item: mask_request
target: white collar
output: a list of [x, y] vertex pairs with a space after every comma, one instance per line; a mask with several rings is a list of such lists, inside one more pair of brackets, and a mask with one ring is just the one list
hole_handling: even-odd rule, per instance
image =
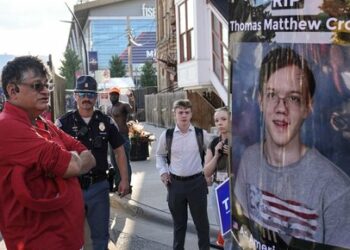
[[[191, 123], [187, 131], [188, 132], [189, 132], [195, 129], [194, 128], [194, 127]], [[174, 129], [174, 132], [181, 132], [181, 131], [177, 125], [177, 123]]]

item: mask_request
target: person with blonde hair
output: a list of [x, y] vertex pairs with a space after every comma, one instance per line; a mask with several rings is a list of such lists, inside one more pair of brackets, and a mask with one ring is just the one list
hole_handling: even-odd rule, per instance
[[[229, 163], [228, 158], [230, 154], [229, 138], [231, 135], [230, 125], [231, 119], [231, 113], [227, 107], [222, 107], [215, 110], [214, 117], [214, 121], [218, 134], [211, 142], [206, 152], [205, 158], [205, 162], [203, 172], [210, 185], [212, 182], [212, 189], [211, 194], [212, 204], [217, 204], [216, 200], [215, 189], [224, 181], [229, 177], [228, 173]], [[232, 239], [228, 235], [223, 237], [224, 242], [223, 245], [224, 249], [231, 249], [232, 245]], [[218, 212], [217, 207], [214, 208], [217, 221], [219, 224], [219, 216]], [[218, 239], [222, 239], [222, 235], [218, 235]], [[220, 242], [217, 242], [218, 245], [221, 245]]]
[[213, 177], [213, 182], [217, 184], [221, 183], [228, 178], [228, 157], [230, 148], [228, 144], [230, 133], [230, 112], [227, 107], [221, 107], [223, 108], [216, 109], [214, 115], [214, 119], [215, 125], [218, 131], [218, 136], [213, 139], [210, 144], [206, 152], [204, 168], [203, 170], [206, 177], [209, 178]]

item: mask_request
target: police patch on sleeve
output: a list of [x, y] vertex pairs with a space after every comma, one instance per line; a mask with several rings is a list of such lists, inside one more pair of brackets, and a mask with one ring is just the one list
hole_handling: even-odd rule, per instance
[[62, 124], [60, 120], [58, 118], [55, 122], [55, 125], [59, 128], [63, 127], [62, 126]]

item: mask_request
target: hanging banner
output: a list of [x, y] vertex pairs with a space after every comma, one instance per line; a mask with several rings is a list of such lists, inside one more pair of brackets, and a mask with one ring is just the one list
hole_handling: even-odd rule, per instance
[[89, 51], [89, 71], [92, 71], [93, 72], [98, 70], [98, 58], [97, 51]]
[[235, 176], [233, 191], [232, 208], [234, 231], [241, 245], [255, 249], [350, 249], [350, 62], [350, 2], [338, 0], [236, 0], [231, 2], [229, 23], [230, 35], [231, 78], [232, 100], [232, 171]]

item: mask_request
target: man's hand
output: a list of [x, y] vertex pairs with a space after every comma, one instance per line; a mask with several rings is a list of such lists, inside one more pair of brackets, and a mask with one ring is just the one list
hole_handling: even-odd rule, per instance
[[209, 176], [211, 177], [205, 177], [207, 184], [207, 186], [212, 186], [213, 182], [213, 178], [214, 180], [213, 176]]
[[84, 174], [89, 172], [90, 170], [91, 169], [96, 166], [96, 162], [95, 158], [91, 152], [90, 150], [85, 150], [81, 152], [79, 156], [80, 156], [82, 163], [81, 174]]
[[81, 159], [76, 151], [71, 151], [71, 158], [68, 166], [63, 176], [63, 178], [68, 178], [80, 175], [81, 168], [82, 164], [82, 160]]
[[163, 185], [167, 186], [171, 183], [171, 179], [169, 173], [163, 173], [161, 176], [161, 181], [165, 184]]
[[128, 180], [124, 180], [122, 179], [119, 184], [118, 189], [118, 194], [120, 197], [124, 197], [125, 195], [129, 194], [130, 190], [130, 186]]
[[124, 147], [123, 145], [122, 145], [115, 149], [114, 150], [115, 155], [117, 163], [117, 164], [121, 178], [121, 181], [118, 186], [118, 193], [120, 197], [122, 197], [130, 193], [130, 184], [128, 180], [127, 157], [126, 159], [126, 157]]

